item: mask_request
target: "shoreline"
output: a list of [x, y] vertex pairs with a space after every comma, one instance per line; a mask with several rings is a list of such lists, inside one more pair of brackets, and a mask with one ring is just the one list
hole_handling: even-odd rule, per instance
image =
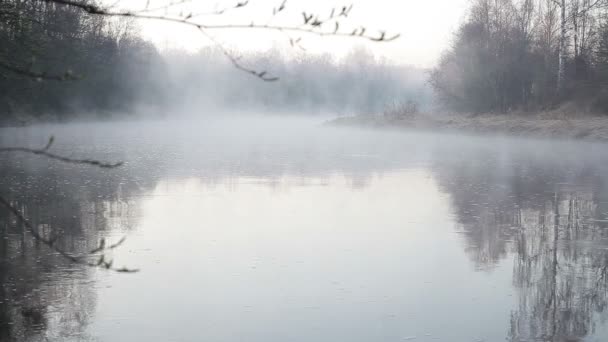
[[495, 134], [516, 137], [539, 138], [601, 142], [608, 142], [608, 117], [594, 116], [583, 116], [575, 118], [555, 117], [547, 117], [542, 114], [528, 115], [511, 114], [499, 115], [494, 114], [482, 115], [432, 114], [416, 114], [414, 115], [393, 116], [375, 115], [361, 115], [337, 118], [327, 122], [328, 125], [354, 127], [390, 129], [441, 131], [460, 134], [478, 134], [482, 135]]

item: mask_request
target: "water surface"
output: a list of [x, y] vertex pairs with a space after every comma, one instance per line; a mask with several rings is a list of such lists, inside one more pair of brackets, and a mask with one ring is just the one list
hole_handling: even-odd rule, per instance
[[608, 152], [603, 144], [413, 133], [338, 129], [320, 126], [317, 119], [229, 119], [220, 121], [77, 124], [2, 130], [1, 143], [42, 147], [50, 134], [56, 135], [55, 153], [127, 162], [115, 171], [68, 165], [30, 156], [0, 155], [0, 189], [44, 234], [57, 237], [61, 248], [76, 253], [94, 249], [102, 237], [114, 242], [126, 235], [126, 243], [111, 254], [115, 264], [141, 269], [137, 274], [119, 274], [70, 264], [28, 236], [8, 213], [0, 209], [0, 340], [51, 341], [484, 341], [605, 341], [608, 337], [606, 314], [608, 274]]

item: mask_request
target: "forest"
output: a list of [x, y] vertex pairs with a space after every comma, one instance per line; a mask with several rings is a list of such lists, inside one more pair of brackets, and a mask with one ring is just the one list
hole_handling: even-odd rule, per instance
[[276, 74], [281, 82], [264, 82], [236, 69], [222, 49], [211, 46], [196, 52], [163, 51], [141, 38], [137, 21], [130, 17], [97, 15], [58, 2], [6, 0], [0, 6], [0, 122], [11, 124], [26, 124], [38, 121], [63, 121], [77, 117], [109, 118], [144, 111], [165, 114], [195, 105], [200, 107], [284, 111], [305, 109], [313, 113], [326, 112], [337, 114], [376, 114], [395, 104], [416, 100], [417, 105], [428, 110], [473, 113], [539, 112], [570, 104], [580, 112], [608, 113], [608, 0], [472, 0], [464, 19], [453, 35], [451, 44], [431, 70], [396, 64], [375, 56], [365, 49], [355, 49], [346, 57], [338, 60], [329, 54], [285, 53], [277, 49], [244, 56], [248, 66]]
[[23, 114], [38, 117], [69, 113], [71, 108], [76, 107], [84, 111], [96, 109], [115, 110], [129, 104], [145, 95], [146, 100], [154, 101], [161, 89], [158, 84], [150, 81], [150, 69], [162, 68], [162, 60], [153, 46], [139, 38], [133, 22], [126, 19], [112, 19], [100, 16], [87, 15], [80, 9], [51, 2], [10, 0], [0, 2], [0, 108], [2, 120], [24, 120]]
[[248, 67], [268, 71], [280, 78], [279, 82], [261, 82], [259, 78], [237, 69], [221, 47], [210, 46], [194, 52], [178, 51], [160, 51], [157, 47], [141, 38], [137, 20], [128, 16], [95, 15], [77, 6], [67, 6], [60, 2], [7, 0], [0, 4], [0, 123], [24, 125], [40, 121], [63, 121], [79, 118], [107, 119], [142, 113], [163, 116], [174, 115], [182, 109], [200, 108], [203, 113], [209, 108], [285, 111], [308, 109], [311, 113], [330, 111], [334, 113], [368, 113], [380, 111], [386, 103], [398, 98], [416, 98], [423, 106], [431, 102], [426, 70], [413, 67], [397, 66], [374, 56], [363, 48], [355, 49], [341, 60], [329, 55], [316, 55], [293, 51], [290, 56], [276, 49], [242, 56]]
[[466, 19], [454, 34], [452, 45], [443, 55], [431, 74], [430, 80], [439, 102], [449, 109], [456, 111], [480, 113], [502, 113], [516, 111], [536, 111], [554, 108], [572, 101], [581, 110], [608, 113], [608, 1], [599, 0], [474, 0], [468, 12]]

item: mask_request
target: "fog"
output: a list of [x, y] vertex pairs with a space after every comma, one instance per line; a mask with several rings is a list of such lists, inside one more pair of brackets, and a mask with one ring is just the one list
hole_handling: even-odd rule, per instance
[[[524, 340], [544, 335], [601, 341], [605, 336], [606, 285], [603, 274], [607, 156], [603, 144], [412, 132], [327, 127], [322, 117], [253, 115], [240, 116], [49, 125], [1, 130], [2, 144], [38, 147], [52, 134], [57, 138], [50, 151], [63, 155], [126, 163], [110, 171], [83, 165], [71, 165], [26, 154], [3, 155], [0, 189], [49, 235], [59, 232], [57, 244], [73, 254], [93, 249], [103, 236], [110, 244], [126, 236], [126, 243], [107, 255], [118, 265], [141, 269], [137, 274], [119, 274], [72, 264], [21, 233], [17, 221], [4, 219], [1, 332], [4, 339], [35, 341], [41, 339], [123, 341], [162, 339], [235, 341], [247, 337], [254, 340], [289, 339], [298, 341], [348, 339], [356, 341], [410, 339], [425, 341]], [[548, 310], [548, 316], [536, 315], [537, 310]], [[479, 327], [480, 315], [486, 323]]]
[[[351, 6], [339, 6], [324, 12], [291, 12], [287, 21], [297, 18], [296, 24], [250, 22], [215, 26], [226, 13], [248, 10], [248, 0], [211, 11], [211, 21], [195, 22], [200, 14], [170, 12], [186, 4], [172, 1], [167, 8], [131, 12], [90, 2], [10, 0], [0, 4], [0, 174], [0, 342], [77, 341], [207, 341], [230, 342], [308, 341], [595, 342], [608, 340], [608, 155], [605, 142], [585, 140], [608, 128], [606, 118], [573, 117], [569, 111], [556, 119], [554, 112], [585, 97], [583, 84], [599, 86], [588, 97], [601, 109], [606, 20], [597, 6], [608, 1], [567, 1], [572, 38], [576, 51], [571, 57], [566, 50], [568, 35], [555, 31], [567, 2], [515, 0], [475, 0], [437, 65], [422, 69], [371, 50], [374, 44], [390, 44], [399, 34], [342, 22], [350, 17]], [[137, 17], [188, 25], [211, 42], [200, 49], [170, 50], [143, 39]], [[254, 49], [232, 49], [213, 33], [236, 25], [241, 30], [258, 29], [282, 34], [292, 43], [288, 52], [278, 44]], [[355, 40], [348, 53], [307, 51], [292, 34]], [[567, 127], [577, 139], [538, 138], [544, 131]], [[273, 20], [289, 5], [279, 1], [271, 10]]]
[[81, 11], [61, 6], [45, 6], [46, 11], [41, 11], [35, 3], [11, 1], [5, 5], [9, 13], [22, 13], [38, 25], [30, 26], [18, 20], [8, 21], [0, 29], [0, 53], [11, 57], [0, 65], [9, 75], [0, 79], [0, 95], [0, 125], [27, 125], [35, 123], [160, 117], [164, 118], [209, 116], [228, 111], [237, 111], [241, 113], [289, 113], [301, 115], [312, 115], [320, 113], [343, 114], [371, 114], [380, 112], [388, 104], [415, 100], [421, 108], [430, 105], [432, 96], [427, 80], [428, 71], [376, 56], [368, 49], [351, 45], [352, 51], [342, 58], [328, 52], [322, 55], [307, 53], [297, 42], [289, 52], [279, 47], [255, 52], [243, 52], [218, 44], [195, 51], [163, 50], [142, 38], [137, 23], [129, 18], [113, 18], [109, 16], [91, 16]]
[[[166, 88], [161, 97], [166, 117], [187, 116], [194, 118], [198, 116], [213, 116], [220, 112], [237, 111], [241, 115], [267, 113], [271, 114], [316, 115], [321, 114], [330, 115], [379, 114], [389, 105], [399, 102], [415, 101], [423, 110], [432, 107], [432, 92], [428, 83], [428, 71], [414, 67], [402, 66], [375, 57], [366, 49], [355, 49], [341, 60], [329, 55], [311, 55], [303, 52], [295, 55], [282, 53], [277, 49], [259, 53], [242, 55], [240, 63], [253, 70], [267, 73], [267, 77], [279, 78], [275, 81], [265, 82], [236, 68], [219, 49], [207, 48], [195, 53], [186, 53], [182, 51], [167, 51], [163, 54], [165, 69], [151, 71], [157, 74], [157, 82]], [[147, 97], [144, 92], [141, 99], [144, 103]]]

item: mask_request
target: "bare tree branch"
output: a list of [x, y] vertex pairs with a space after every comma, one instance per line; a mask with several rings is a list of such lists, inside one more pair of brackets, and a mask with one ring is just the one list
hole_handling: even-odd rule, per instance
[[[8, 200], [0, 195], [0, 204], [7, 208], [27, 229], [31, 236], [45, 245], [69, 261], [74, 263], [93, 267], [97, 267], [118, 272], [127, 273], [137, 272], [137, 269], [121, 268], [115, 268], [112, 264], [112, 260], [106, 260], [105, 252], [112, 250], [120, 246], [125, 241], [124, 237], [116, 243], [106, 246], [105, 239], [101, 239], [99, 246], [85, 255], [74, 255], [67, 252], [58, 247], [55, 243], [57, 239], [55, 238], [48, 239], [39, 234], [38, 232], [28, 219]], [[54, 142], [54, 138], [52, 135], [45, 146], [39, 149], [33, 149], [21, 147], [6, 147], [0, 148], [0, 152], [21, 152], [44, 156], [48, 158], [71, 164], [84, 164], [109, 169], [121, 166], [123, 162], [115, 163], [107, 163], [91, 159], [74, 159], [58, 155], [48, 152]], [[94, 262], [90, 261], [91, 255], [99, 255], [98, 261]]]
[[4, 152], [7, 153], [15, 152], [26, 153], [43, 156], [51, 159], [60, 161], [65, 163], [76, 164], [81, 164], [99, 167], [101, 168], [110, 169], [116, 168], [121, 166], [125, 163], [121, 162], [111, 163], [103, 162], [98, 160], [90, 159], [77, 159], [63, 156], [49, 152], [48, 151], [54, 142], [54, 138], [55, 137], [51, 136], [47, 144], [44, 148], [37, 149], [33, 149], [24, 147], [0, 147], [0, 153]]
[[[106, 260], [105, 252], [106, 252], [119, 246], [126, 240], [123, 238], [116, 243], [107, 247], [105, 245], [105, 239], [101, 239], [100, 246], [84, 255], [78, 255], [70, 254], [56, 245], [57, 238], [48, 239], [42, 236], [27, 218], [8, 200], [1, 196], [0, 197], [0, 205], [4, 206], [8, 211], [16, 217], [19, 222], [21, 222], [31, 236], [36, 240], [42, 243], [55, 252], [70, 262], [90, 267], [100, 268], [121, 273], [134, 273], [140, 271], [137, 269], [132, 269], [124, 267], [120, 268], [113, 267], [113, 260]], [[98, 259], [94, 262], [90, 261], [92, 255], [99, 255]]]
[[271, 82], [279, 80], [279, 78], [274, 76], [270, 76], [267, 71], [257, 71], [253, 69], [243, 66], [239, 61], [240, 57], [237, 57], [233, 55], [214, 37], [209, 34], [203, 29], [199, 28], [202, 33], [211, 41], [217, 46], [226, 57], [233, 65], [237, 69], [252, 75], [259, 78], [264, 81]]
[[[279, 6], [273, 9], [272, 18], [265, 24], [248, 23], [206, 24], [192, 20], [198, 15], [191, 13], [174, 16], [149, 14], [154, 11], [146, 9], [142, 11], [116, 11], [90, 3], [74, 0], [33, 0], [43, 2], [52, 3], [79, 8], [90, 14], [96, 15], [156, 20], [179, 23], [196, 28], [201, 32], [214, 44], [220, 48], [223, 53], [237, 69], [259, 78], [264, 81], [277, 81], [277, 77], [272, 76], [266, 71], [257, 71], [241, 64], [240, 58], [234, 55], [214, 37], [208, 33], [214, 30], [233, 30], [237, 29], [275, 31], [285, 34], [289, 32], [323, 36], [350, 37], [364, 39], [375, 42], [389, 42], [398, 39], [400, 34], [388, 34], [384, 31], [380, 31], [376, 34], [372, 34], [364, 27], [357, 28], [350, 32], [340, 31], [339, 18], [347, 18], [354, 5], [344, 6], [338, 9], [333, 8], [329, 16], [325, 18], [319, 15], [303, 12], [303, 23], [299, 25], [289, 26], [270, 24], [271, 20], [286, 8], [286, 0], [281, 2]], [[249, 4], [249, 0], [244, 0], [227, 9], [215, 11], [209, 14], [222, 14], [229, 9], [243, 8]], [[302, 38], [294, 39], [289, 36], [291, 46], [297, 46]], [[183, 0], [176, 3], [172, 3], [161, 9], [187, 2]], [[333, 21], [333, 27], [328, 30], [321, 29]]]
[[[149, 5], [149, 0], [148, 1], [146, 5], [143, 9], [133, 12], [136, 13], [147, 13], [165, 10], [165, 11], [173, 7], [174, 7], [188, 3], [192, 3], [192, 0], [186, 0], [172, 1], [162, 6], [154, 7], [150, 8]], [[117, 1], [114, 5], [110, 6], [109, 7], [109, 8], [113, 8], [121, 0], [117, 0]]]
[[220, 9], [216, 9], [212, 11], [208, 12], [204, 12], [198, 13], [191, 15], [191, 18], [201, 17], [204, 16], [208, 16], [221, 15], [233, 10], [240, 9], [245, 7], [249, 4], [249, 0], [244, 0], [246, 1], [240, 1], [235, 4], [235, 5], [227, 7], [224, 7]]

